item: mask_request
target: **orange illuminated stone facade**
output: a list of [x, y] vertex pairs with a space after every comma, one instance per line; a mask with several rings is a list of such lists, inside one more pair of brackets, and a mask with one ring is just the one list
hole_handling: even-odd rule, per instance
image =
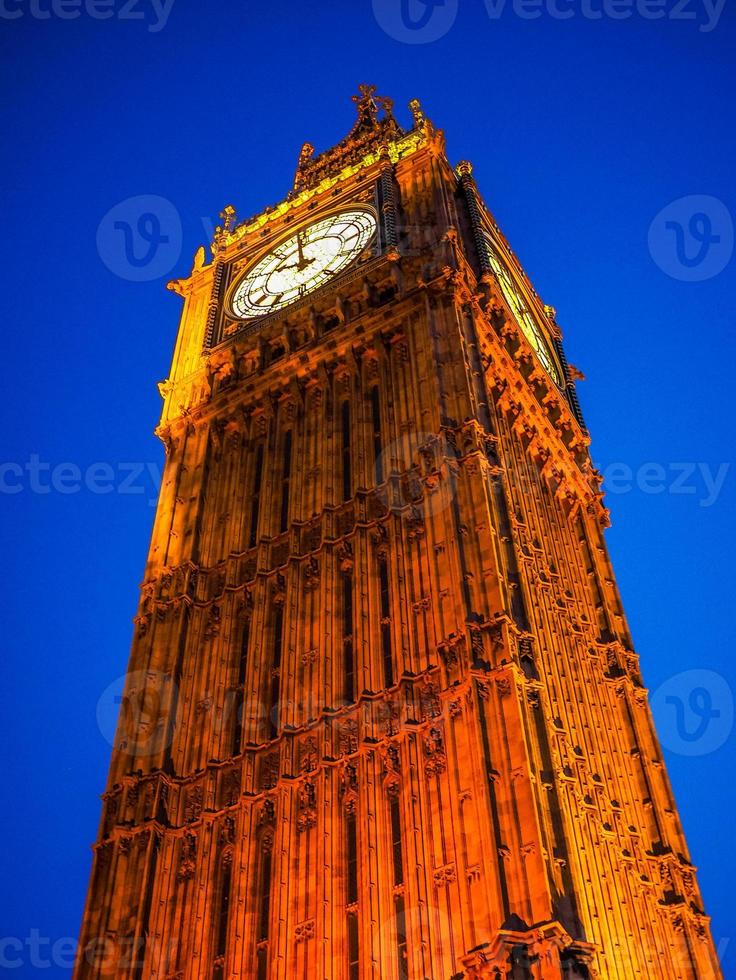
[[[85, 914], [76, 978], [410, 980], [461, 978], [708, 980], [720, 972], [603, 538], [608, 520], [553, 309], [542, 304], [479, 195], [469, 163], [448, 164], [443, 136], [412, 102], [413, 128], [401, 129], [387, 100], [362, 87], [355, 127], [339, 145], [318, 156], [305, 144], [292, 190], [283, 202], [244, 222], [227, 207], [208, 262], [200, 249], [189, 278], [169, 284], [185, 303], [159, 429], [167, 456]], [[233, 314], [234, 289], [255, 261], [323, 216], [357, 207], [376, 217], [377, 235], [343, 271], [284, 307], [244, 321]], [[316, 260], [298, 255], [297, 270]]]

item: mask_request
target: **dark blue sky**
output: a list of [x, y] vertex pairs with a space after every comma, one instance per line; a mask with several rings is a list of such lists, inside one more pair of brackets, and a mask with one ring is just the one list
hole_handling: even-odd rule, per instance
[[[732, 641], [735, 472], [719, 469], [733, 460], [734, 258], [720, 274], [691, 283], [695, 241], [682, 264], [674, 245], [678, 228], [722, 235], [717, 249], [729, 249], [722, 211], [734, 215], [734, 12], [727, 8], [713, 30], [703, 31], [706, 7], [689, 0], [698, 20], [589, 19], [580, 0], [559, 4], [574, 16], [557, 20], [546, 0], [537, 19], [523, 19], [509, 6], [494, 21], [482, 0], [461, 0], [455, 23], [437, 41], [407, 44], [380, 27], [369, 0], [270, 3], [176, 1], [162, 30], [149, 2], [137, 1], [148, 20], [34, 17], [28, 1], [6, 0], [3, 9], [23, 16], [0, 20], [4, 104], [2, 302], [6, 369], [0, 503], [6, 572], [2, 707], [5, 734], [1, 934], [31, 943], [0, 949], [21, 975], [65, 976], [63, 946], [49, 969], [49, 943], [77, 935], [109, 753], [106, 690], [124, 672], [151, 522], [161, 447], [152, 434], [161, 403], [154, 383], [167, 375], [181, 301], [164, 289], [168, 270], [151, 282], [131, 282], [106, 267], [97, 248], [97, 228], [109, 209], [135, 195], [163, 195], [182, 218], [183, 250], [170, 276], [186, 275], [194, 251], [226, 202], [247, 216], [286, 195], [302, 141], [324, 148], [339, 140], [352, 124], [351, 94], [366, 80], [396, 99], [399, 116], [408, 123], [407, 101], [415, 96], [446, 133], [451, 160], [470, 159], [485, 197], [545, 301], [556, 305], [570, 359], [588, 375], [580, 390], [598, 465], [616, 477], [609, 542], [647, 684], [653, 692], [666, 682], [658, 714], [671, 776], [718, 943], [727, 946], [727, 963], [736, 964], [735, 861], [729, 839], [736, 799], [730, 693], [736, 686]], [[699, 717], [678, 728], [676, 710], [699, 687], [719, 717], [705, 720], [703, 738], [688, 741]], [[673, 205], [648, 247], [649, 225], [666, 205], [695, 194], [722, 201]], [[132, 481], [128, 463], [152, 467]], [[696, 691], [695, 713], [709, 706]]]

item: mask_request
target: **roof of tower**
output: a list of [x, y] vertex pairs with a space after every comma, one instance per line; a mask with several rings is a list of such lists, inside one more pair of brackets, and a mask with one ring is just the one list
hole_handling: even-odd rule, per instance
[[393, 100], [376, 94], [376, 86], [361, 84], [357, 95], [351, 96], [357, 111], [357, 119], [351, 130], [339, 143], [315, 157], [312, 143], [304, 143], [300, 154], [293, 187], [297, 191], [321, 181], [325, 175], [354, 162], [376, 145], [400, 138], [406, 134], [393, 116]]
[[418, 100], [412, 100], [409, 104], [413, 119], [413, 128], [406, 130], [400, 126], [393, 113], [393, 100], [376, 94], [376, 86], [363, 84], [352, 98], [356, 108], [357, 118], [352, 128], [339, 143], [315, 156], [315, 147], [309, 142], [303, 144], [298, 160], [293, 186], [283, 202], [265, 208], [258, 214], [239, 221], [234, 210], [229, 204], [221, 214], [224, 224], [215, 229], [212, 245], [213, 252], [217, 252], [272, 218], [284, 213], [319, 191], [339, 181], [344, 176], [383, 157], [394, 161], [413, 151], [426, 140], [436, 136], [442, 141], [442, 132], [434, 129], [422, 110]]

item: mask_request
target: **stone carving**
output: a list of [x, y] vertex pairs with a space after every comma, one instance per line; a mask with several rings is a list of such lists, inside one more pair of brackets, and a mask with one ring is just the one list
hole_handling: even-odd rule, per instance
[[377, 718], [383, 734], [390, 737], [397, 734], [399, 730], [399, 708], [393, 700], [388, 699], [379, 703], [377, 710]]
[[307, 561], [305, 568], [304, 588], [307, 592], [316, 590], [319, 586], [320, 580], [320, 572], [319, 563], [316, 557], [311, 556]]
[[267, 797], [262, 803], [258, 811], [257, 824], [259, 827], [275, 825], [275, 801]]
[[420, 695], [421, 715], [423, 720], [438, 718], [442, 711], [441, 702], [437, 686], [428, 679], [426, 683], [420, 690]]
[[437, 776], [445, 772], [447, 765], [443, 735], [439, 727], [433, 726], [424, 738], [425, 772], [431, 776]]
[[344, 573], [351, 573], [353, 569], [354, 561], [352, 545], [349, 541], [344, 541], [338, 546], [337, 553], [337, 559], [340, 570]]
[[434, 883], [437, 888], [445, 887], [453, 883], [457, 880], [457, 873], [454, 865], [452, 863], [434, 870], [433, 877]]
[[109, 866], [112, 858], [113, 846], [112, 842], [108, 841], [97, 846], [96, 851], [96, 857], [98, 865], [102, 868], [105, 868]]
[[339, 728], [339, 747], [341, 755], [352, 755], [358, 751], [358, 726], [355, 720], [350, 720], [343, 723]]
[[223, 821], [220, 828], [219, 840], [221, 845], [228, 845], [234, 843], [236, 836], [236, 825], [235, 818], [229, 814]]
[[438, 646], [438, 650], [445, 666], [448, 668], [458, 664], [462, 653], [465, 647], [465, 635], [453, 632], [446, 637]]
[[306, 551], [312, 551], [316, 550], [320, 547], [322, 538], [322, 531], [321, 526], [318, 522], [306, 528], [304, 534], [304, 547]]
[[424, 537], [425, 533], [425, 525], [424, 518], [418, 507], [412, 505], [406, 520], [407, 535], [410, 540], [414, 540]]
[[284, 575], [279, 571], [274, 578], [271, 587], [271, 601], [276, 606], [284, 604], [286, 597], [286, 581]]
[[358, 786], [358, 774], [357, 763], [351, 762], [345, 762], [342, 767], [340, 773], [341, 786], [343, 796], [346, 797], [352, 794], [357, 794]]
[[203, 791], [201, 786], [195, 786], [187, 793], [184, 811], [184, 819], [186, 823], [191, 823], [197, 821], [201, 816], [203, 805]]
[[512, 688], [510, 677], [501, 677], [496, 679], [495, 684], [498, 693], [501, 698], [505, 698], [510, 696]]
[[241, 774], [239, 769], [232, 769], [226, 773], [223, 782], [223, 806], [233, 806], [239, 800], [241, 785]]
[[177, 872], [177, 878], [180, 882], [188, 880], [194, 876], [196, 869], [197, 847], [197, 838], [195, 834], [191, 833], [187, 833], [181, 838], [179, 861]]
[[388, 532], [385, 524], [376, 524], [371, 528], [370, 535], [371, 541], [377, 553], [378, 559], [383, 559], [387, 556], [388, 542]]
[[301, 784], [298, 793], [298, 809], [297, 824], [298, 830], [301, 834], [315, 826], [317, 821], [316, 798], [316, 788], [312, 781], [308, 780]]
[[262, 789], [272, 789], [277, 785], [280, 773], [280, 758], [278, 752], [273, 752], [266, 755], [263, 759], [261, 765], [260, 784]]
[[220, 608], [217, 604], [213, 604], [210, 608], [207, 617], [204, 635], [206, 640], [212, 639], [219, 635], [221, 626], [221, 615]]
[[319, 756], [318, 752], [317, 741], [314, 736], [310, 736], [305, 739], [300, 748], [300, 762], [299, 766], [302, 773], [309, 773], [314, 771], [317, 767], [319, 763]]
[[383, 783], [385, 792], [389, 798], [395, 798], [399, 794], [401, 786], [401, 768], [400, 749], [398, 744], [394, 742], [390, 742], [381, 750], [381, 758], [383, 770], [384, 781]]
[[471, 652], [473, 663], [475, 665], [484, 663], [485, 659], [485, 649], [482, 631], [480, 627], [476, 624], [472, 624], [469, 629], [470, 630]]
[[296, 926], [294, 937], [296, 943], [306, 942], [314, 938], [315, 934], [315, 925], [314, 920], [308, 920]]

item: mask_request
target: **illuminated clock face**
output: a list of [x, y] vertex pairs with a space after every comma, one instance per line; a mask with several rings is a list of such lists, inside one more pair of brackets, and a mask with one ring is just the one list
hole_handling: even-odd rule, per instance
[[487, 253], [494, 273], [506, 300], [519, 326], [542, 364], [550, 376], [558, 386], [562, 386], [561, 375], [556, 360], [535, 319], [524, 296], [515, 284], [506, 266], [501, 260], [491, 242], [486, 238]]
[[373, 239], [376, 232], [376, 218], [368, 209], [354, 209], [340, 212], [319, 220], [297, 232], [294, 236], [281, 243], [253, 266], [239, 282], [232, 298], [232, 310], [239, 319], [252, 319], [280, 310], [330, 281], [355, 260]]

